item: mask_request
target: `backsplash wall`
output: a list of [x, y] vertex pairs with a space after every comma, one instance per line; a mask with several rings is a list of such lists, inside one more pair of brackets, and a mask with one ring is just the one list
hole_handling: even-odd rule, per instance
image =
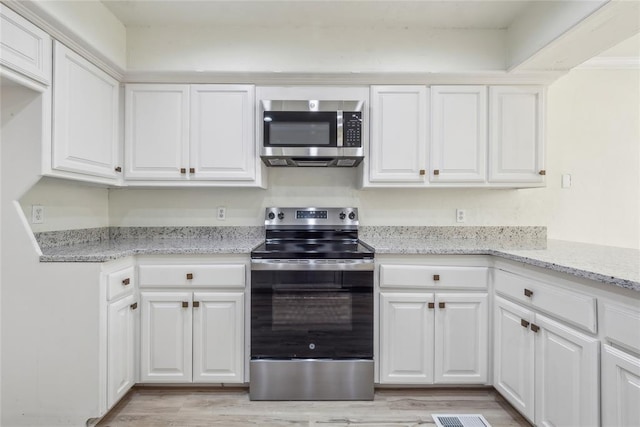
[[[261, 225], [264, 207], [284, 205], [356, 206], [360, 208], [362, 225], [463, 225], [455, 222], [455, 208], [467, 209], [467, 225], [546, 225], [548, 238], [634, 248], [640, 248], [640, 103], [640, 70], [575, 70], [549, 86], [547, 114], [547, 188], [511, 190], [465, 189], [357, 189], [359, 169], [269, 169], [268, 189], [105, 189], [45, 178], [20, 200], [28, 218], [32, 203], [45, 205], [46, 224], [31, 226], [36, 231], [45, 231], [106, 226], [204, 226]], [[561, 174], [572, 174], [573, 188], [561, 189]], [[217, 206], [227, 207], [227, 220], [216, 220]]]

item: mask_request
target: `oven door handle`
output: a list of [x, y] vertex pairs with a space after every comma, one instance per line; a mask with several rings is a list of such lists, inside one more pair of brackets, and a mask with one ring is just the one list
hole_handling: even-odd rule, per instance
[[310, 259], [288, 259], [284, 260], [280, 259], [276, 260], [270, 259], [251, 259], [251, 270], [263, 270], [302, 271], [374, 271], [374, 259], [346, 259], [342, 260]]

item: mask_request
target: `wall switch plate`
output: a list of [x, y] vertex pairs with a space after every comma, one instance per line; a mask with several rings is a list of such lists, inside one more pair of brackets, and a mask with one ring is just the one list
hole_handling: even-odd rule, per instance
[[32, 217], [31, 222], [35, 224], [40, 224], [44, 223], [44, 207], [40, 205], [32, 205]]
[[218, 207], [217, 210], [217, 219], [220, 220], [225, 220], [226, 218], [226, 208], [224, 207]]
[[461, 223], [467, 222], [466, 221], [466, 210], [464, 209], [456, 209], [456, 222]]
[[561, 188], [570, 188], [572, 184], [571, 174], [563, 174], [562, 177]]

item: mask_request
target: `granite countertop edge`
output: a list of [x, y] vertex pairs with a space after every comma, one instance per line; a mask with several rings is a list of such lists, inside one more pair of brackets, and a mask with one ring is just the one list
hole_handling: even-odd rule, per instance
[[[81, 245], [82, 248], [73, 246], [47, 249], [40, 257], [40, 262], [89, 262], [98, 263], [111, 261], [130, 256], [143, 255], [181, 255], [250, 254], [251, 250], [260, 244], [262, 240], [232, 239], [221, 241], [213, 241], [202, 242], [189, 239], [178, 243], [168, 240], [130, 240]], [[526, 255], [514, 253], [521, 249], [507, 249], [484, 247], [464, 247], [469, 245], [456, 246], [456, 242], [447, 242], [451, 246], [439, 244], [432, 246], [427, 242], [412, 243], [405, 241], [401, 248], [395, 244], [390, 245], [373, 240], [367, 242], [375, 249], [377, 254], [416, 255], [490, 255], [583, 278], [640, 292], [640, 281], [604, 274], [581, 267], [571, 266], [571, 263], [553, 262], [535, 254], [536, 250], [525, 250]], [[544, 254], [542, 248], [540, 254]]]

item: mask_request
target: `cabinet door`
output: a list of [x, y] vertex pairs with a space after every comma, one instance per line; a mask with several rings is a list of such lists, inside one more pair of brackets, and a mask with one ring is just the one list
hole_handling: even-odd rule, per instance
[[371, 132], [369, 165], [370, 171], [369, 181], [374, 182], [403, 182], [424, 183], [428, 164], [426, 158], [427, 130], [427, 89], [423, 86], [371, 86]]
[[119, 85], [117, 81], [89, 62], [60, 43], [54, 42], [53, 124], [52, 168], [72, 172], [116, 179], [120, 175], [116, 170], [120, 162], [118, 130], [119, 102]]
[[135, 357], [134, 347], [135, 343], [135, 311], [137, 307], [134, 294], [112, 303], [108, 307], [108, 341], [107, 346], [108, 350], [107, 367], [108, 376], [107, 385], [108, 389], [107, 396], [107, 408], [111, 408], [135, 383], [134, 373]]
[[194, 293], [193, 360], [193, 382], [236, 383], [244, 383], [244, 296], [243, 292], [234, 292], [232, 293]]
[[437, 293], [435, 299], [435, 334], [434, 357], [434, 383], [473, 384], [487, 384], [488, 344], [488, 313], [487, 294], [457, 293]]
[[125, 97], [125, 175], [127, 179], [186, 179], [188, 171], [189, 101], [189, 85], [143, 84], [135, 84], [126, 86]]
[[431, 86], [431, 93], [431, 165], [430, 178], [431, 182], [484, 182], [486, 178], [487, 102], [487, 88], [483, 86]]
[[192, 382], [192, 294], [188, 292], [141, 292], [141, 382]]
[[256, 180], [256, 157], [254, 131], [254, 87], [250, 85], [192, 85], [191, 90], [191, 112], [190, 167], [194, 169], [191, 179], [242, 180]]
[[625, 427], [640, 426], [640, 359], [608, 345], [603, 345], [602, 358], [602, 370], [601, 374], [602, 382], [602, 419], [604, 427]]
[[599, 384], [598, 367], [599, 341], [562, 324], [538, 314], [534, 323], [541, 328], [536, 334], [535, 366], [536, 370], [536, 398], [535, 423], [539, 426], [599, 426]]
[[434, 295], [430, 293], [391, 293], [381, 292], [380, 297], [380, 322], [381, 327], [380, 344], [380, 364], [381, 368], [380, 379], [381, 383], [406, 384], [427, 384], [433, 382], [433, 372], [434, 310], [427, 305], [434, 302]]
[[522, 414], [532, 422], [534, 418], [534, 334], [528, 329], [533, 317], [533, 312], [499, 297], [495, 297], [494, 314], [494, 387]]
[[536, 86], [529, 87], [525, 86], [507, 87], [496, 86], [490, 88], [489, 93], [490, 97], [489, 102], [490, 111], [489, 148], [490, 155], [489, 170], [489, 182], [509, 182], [540, 183], [544, 182], [544, 89]]
[[51, 79], [51, 39], [48, 34], [5, 6], [0, 3], [0, 64], [8, 67], [22, 74], [49, 86]]

